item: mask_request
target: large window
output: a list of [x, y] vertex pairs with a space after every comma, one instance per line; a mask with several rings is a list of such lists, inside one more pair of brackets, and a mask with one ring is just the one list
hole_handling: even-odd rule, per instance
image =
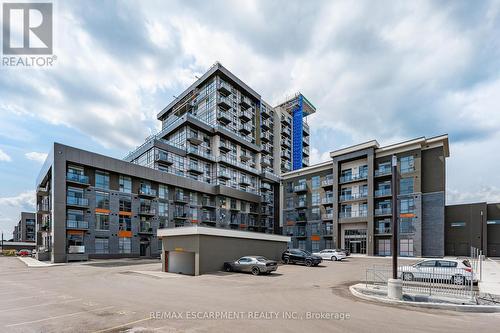
[[119, 218], [119, 230], [122, 231], [131, 231], [131, 218], [130, 216], [120, 215]]
[[400, 242], [400, 256], [414, 256], [413, 245], [413, 239], [401, 239]]
[[109, 242], [108, 238], [95, 238], [95, 254], [108, 254], [109, 252]]
[[320, 248], [320, 241], [318, 240], [314, 240], [311, 242], [312, 246], [312, 251], [315, 252], [319, 252]]
[[164, 217], [168, 216], [168, 203], [164, 202], [158, 202], [158, 215]]
[[406, 194], [410, 194], [414, 192], [414, 178], [412, 177], [408, 178], [401, 178], [400, 181], [400, 194], [404, 195]]
[[298, 243], [298, 248], [302, 250], [306, 250], [306, 241], [302, 240], [299, 240]]
[[98, 230], [109, 230], [109, 214], [106, 214], [96, 213], [95, 218], [95, 228]]
[[166, 185], [160, 184], [159, 187], [159, 198], [162, 199], [168, 199], [168, 186]]
[[318, 189], [320, 186], [320, 176], [313, 176], [311, 180], [311, 183], [312, 189]]
[[320, 218], [320, 209], [319, 207], [315, 207], [311, 209], [311, 220], [319, 220]]
[[100, 209], [109, 209], [109, 193], [96, 191], [96, 207]]
[[313, 192], [311, 196], [311, 204], [314, 205], [319, 205], [320, 203], [320, 193], [318, 192]]
[[131, 253], [131, 238], [127, 238], [119, 238], [119, 253]]
[[414, 214], [415, 212], [415, 206], [414, 199], [412, 198], [408, 198], [404, 199], [401, 199], [400, 204], [400, 213], [403, 214]]
[[95, 186], [96, 188], [108, 190], [109, 188], [109, 173], [104, 171], [98, 170], [96, 170], [95, 175]]
[[131, 212], [131, 199], [129, 198], [120, 198], [119, 201], [119, 211], [126, 212]]
[[132, 193], [132, 182], [131, 177], [122, 175], [120, 175], [119, 178], [119, 191], [125, 193]]
[[403, 173], [409, 173], [414, 171], [414, 159], [413, 155], [408, 155], [410, 156], [405, 156], [400, 158], [400, 172]]
[[377, 241], [378, 245], [378, 249], [377, 254], [381, 256], [387, 256], [391, 255], [391, 240], [389, 239], [378, 239]]

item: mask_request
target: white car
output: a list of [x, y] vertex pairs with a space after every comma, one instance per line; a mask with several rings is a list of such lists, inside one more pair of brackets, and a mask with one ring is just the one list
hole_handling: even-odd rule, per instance
[[320, 257], [324, 260], [329, 260], [334, 261], [341, 260], [346, 258], [346, 254], [344, 252], [338, 251], [334, 249], [325, 249], [318, 252], [316, 252], [312, 254]]
[[466, 259], [426, 259], [413, 265], [398, 267], [398, 277], [406, 281], [412, 281], [416, 280], [425, 281], [450, 281], [454, 284], [458, 285], [462, 285], [472, 280], [473, 283], [477, 282], [477, 276], [473, 271], [470, 262]]

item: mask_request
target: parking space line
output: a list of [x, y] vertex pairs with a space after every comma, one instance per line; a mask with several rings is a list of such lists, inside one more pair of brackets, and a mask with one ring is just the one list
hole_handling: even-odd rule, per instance
[[110, 331], [118, 329], [123, 327], [141, 322], [147, 321], [152, 319], [149, 317], [141, 319], [116, 326], [109, 328], [108, 328], [101, 330], [96, 331], [93, 333], [101, 333]]
[[91, 310], [76, 312], [57, 316], [49, 317], [42, 319], [31, 321], [29, 321], [18, 323], [13, 324], [5, 325], [5, 327], [12, 327], [41, 322], [56, 319], [73, 316], [76, 315], [88, 313], [103, 310], [112, 308], [115, 306], [109, 306], [105, 307]]
[[5, 312], [11, 311], [20, 310], [37, 307], [41, 306], [45, 306], [54, 305], [64, 304], [81, 300], [82, 299], [74, 299], [66, 301], [51, 303], [45, 303], [27, 306], [25, 307], [21, 307], [5, 309], [1, 309], [0, 312], [0, 313]]

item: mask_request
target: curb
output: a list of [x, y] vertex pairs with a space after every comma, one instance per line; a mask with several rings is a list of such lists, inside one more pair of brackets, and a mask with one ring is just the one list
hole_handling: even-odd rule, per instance
[[32, 259], [37, 261], [37, 263], [36, 264], [32, 263], [31, 264], [29, 260], [25, 261], [22, 257], [15, 257], [17, 258], [28, 267], [31, 268], [43, 268], [57, 266], [61, 266], [65, 264], [49, 264], [43, 263], [35, 259]]
[[461, 312], [486, 313], [496, 313], [500, 312], [500, 306], [478, 305], [467, 305], [451, 304], [435, 303], [413, 302], [398, 300], [393, 300], [385, 298], [378, 296], [372, 296], [364, 294], [355, 289], [355, 285], [351, 285], [349, 289], [352, 295], [363, 300], [374, 301], [386, 304], [397, 305], [402, 305], [421, 308], [434, 309], [440, 309]]

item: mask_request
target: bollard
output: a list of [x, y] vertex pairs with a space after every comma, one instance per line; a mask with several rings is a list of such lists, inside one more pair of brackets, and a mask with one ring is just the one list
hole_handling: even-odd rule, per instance
[[387, 295], [389, 299], [402, 300], [402, 280], [398, 279], [388, 279], [387, 287], [388, 289]]

